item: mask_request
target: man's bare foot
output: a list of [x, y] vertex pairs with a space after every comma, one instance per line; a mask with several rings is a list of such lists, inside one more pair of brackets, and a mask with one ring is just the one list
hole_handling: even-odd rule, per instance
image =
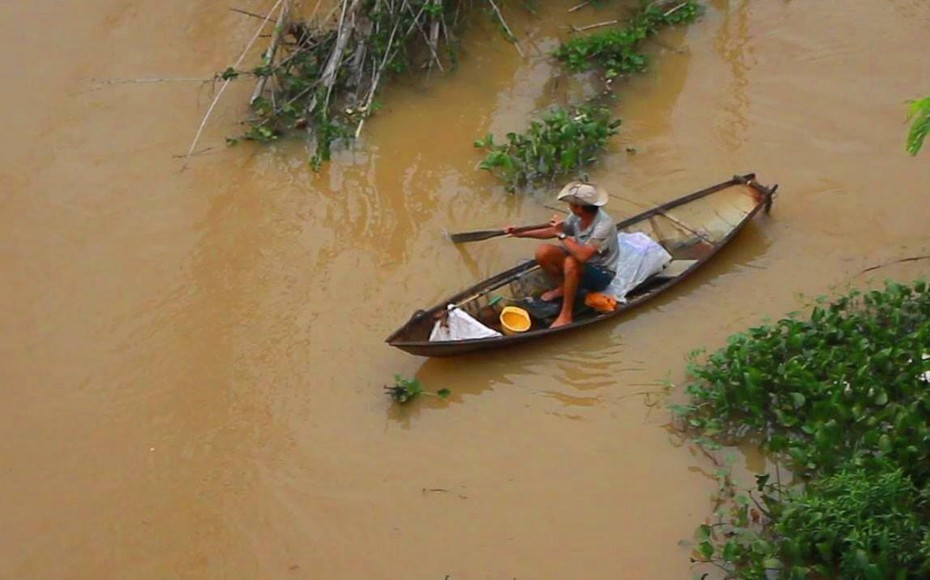
[[564, 318], [560, 316], [553, 321], [548, 328], [555, 328], [571, 324], [573, 319], [569, 318]]
[[558, 298], [563, 296], [563, 288], [559, 287], [543, 293], [539, 298], [543, 301], [552, 301]]

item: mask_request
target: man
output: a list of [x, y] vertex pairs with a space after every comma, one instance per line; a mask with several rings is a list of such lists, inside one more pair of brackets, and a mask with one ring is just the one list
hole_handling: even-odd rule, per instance
[[579, 289], [595, 292], [605, 289], [611, 282], [617, 269], [620, 253], [615, 222], [601, 207], [607, 203], [608, 195], [604, 189], [593, 184], [574, 181], [567, 184], [558, 195], [558, 200], [568, 203], [570, 214], [563, 221], [557, 216], [552, 219], [548, 227], [517, 233], [512, 226], [505, 228], [508, 234], [514, 237], [545, 239], [557, 238], [558, 244], [542, 244], [536, 249], [535, 259], [542, 269], [550, 275], [556, 283], [556, 288], [544, 293], [540, 298], [545, 301], [552, 301], [562, 296], [563, 301], [560, 311], [550, 329], [572, 323], [575, 300]]

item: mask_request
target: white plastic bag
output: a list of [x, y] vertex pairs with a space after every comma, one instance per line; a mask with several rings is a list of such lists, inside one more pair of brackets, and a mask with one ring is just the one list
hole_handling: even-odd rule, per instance
[[620, 250], [620, 256], [617, 273], [603, 293], [613, 296], [620, 302], [626, 302], [626, 294], [654, 274], [658, 273], [670, 262], [672, 258], [662, 245], [644, 233], [618, 233], [618, 239]]
[[501, 333], [489, 328], [461, 309], [450, 304], [445, 316], [435, 323], [430, 335], [429, 341], [454, 341], [494, 337], [500, 337]]

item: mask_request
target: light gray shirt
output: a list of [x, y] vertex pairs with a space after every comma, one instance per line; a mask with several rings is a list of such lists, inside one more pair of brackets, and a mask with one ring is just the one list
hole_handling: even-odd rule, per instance
[[588, 228], [581, 230], [581, 218], [574, 214], [568, 215], [563, 224], [563, 230], [566, 234], [575, 237], [579, 243], [595, 247], [597, 251], [587, 263], [615, 273], [618, 267], [620, 256], [620, 252], [615, 221], [601, 208]]

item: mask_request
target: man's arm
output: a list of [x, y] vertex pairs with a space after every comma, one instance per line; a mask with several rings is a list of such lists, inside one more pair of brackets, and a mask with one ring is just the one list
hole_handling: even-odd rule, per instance
[[508, 226], [504, 228], [505, 232], [512, 237], [540, 239], [550, 239], [555, 237], [564, 231], [564, 221], [555, 215], [550, 221], [547, 227], [521, 232], [514, 232], [515, 226]]
[[586, 245], [579, 242], [573, 237], [566, 237], [561, 243], [568, 253], [580, 262], [585, 263], [591, 259], [599, 251], [600, 243], [596, 240], [590, 240]]

